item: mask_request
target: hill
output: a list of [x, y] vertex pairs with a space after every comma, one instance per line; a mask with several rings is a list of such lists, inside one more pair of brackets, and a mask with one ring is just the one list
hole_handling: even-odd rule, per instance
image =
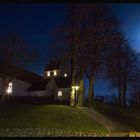
[[0, 109], [0, 128], [3, 130], [9, 128], [7, 129], [21, 128], [22, 130], [28, 128], [35, 128], [50, 129], [56, 129], [69, 130], [78, 132], [82, 131], [86, 132], [90, 132], [91, 131], [97, 133], [106, 133], [107, 131], [108, 130], [94, 120], [89, 117], [77, 109], [73, 107], [71, 107], [64, 105], [33, 105], [13, 104], [8, 104], [10, 105], [1, 106]]

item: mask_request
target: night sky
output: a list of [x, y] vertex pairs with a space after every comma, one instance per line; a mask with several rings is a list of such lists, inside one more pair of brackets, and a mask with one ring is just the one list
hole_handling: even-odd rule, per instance
[[[29, 47], [33, 48], [37, 48], [41, 55], [39, 59], [33, 64], [28, 69], [33, 72], [43, 75], [44, 68], [46, 65], [48, 61], [48, 56], [51, 54], [48, 54], [48, 49], [51, 45], [54, 40], [53, 39], [53, 33], [56, 28], [60, 25], [63, 25], [65, 21], [66, 10], [63, 4], [48, 3], [38, 4], [40, 3], [36, 4], [0, 4], [0, 36], [2, 36], [8, 33], [14, 32], [18, 34], [21, 38], [25, 40]], [[136, 50], [140, 52], [140, 4], [124, 4], [126, 3], [117, 4], [113, 3], [112, 6], [115, 14], [121, 24], [123, 30], [127, 38], [131, 41], [132, 45]], [[99, 85], [95, 87], [99, 94], [100, 93], [100, 89], [104, 90], [106, 85], [105, 84], [97, 84]]]

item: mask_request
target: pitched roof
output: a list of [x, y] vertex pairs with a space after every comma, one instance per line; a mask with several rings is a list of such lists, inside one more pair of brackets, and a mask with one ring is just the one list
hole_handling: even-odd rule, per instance
[[44, 80], [44, 77], [43, 77], [39, 75], [24, 69], [20, 69], [17, 74], [16, 77], [16, 78], [30, 83], [34, 83]]
[[54, 70], [58, 70], [59, 69], [60, 61], [59, 60], [57, 61], [50, 61], [47, 65], [45, 69], [45, 71]]
[[27, 92], [32, 91], [36, 91], [45, 90], [46, 89], [46, 85], [49, 81], [50, 80], [47, 79], [43, 80], [39, 82], [37, 82], [31, 85], [27, 90]]
[[[14, 65], [10, 65], [6, 68], [7, 70], [7, 74], [11, 74], [10, 73], [11, 72], [12, 75], [14, 70], [14, 76], [15, 78], [26, 82], [33, 83], [38, 82], [36, 81], [41, 81], [45, 78], [41, 76], [30, 71], [23, 68], [18, 67]], [[4, 63], [0, 61], [0, 71], [2, 74], [3, 71], [4, 66], [3, 68], [4, 64]], [[9, 73], [8, 71], [9, 66], [11, 69], [11, 71]]]
[[71, 78], [69, 77], [56, 77], [54, 78], [56, 83], [56, 84], [58, 88], [70, 88], [71, 86]]

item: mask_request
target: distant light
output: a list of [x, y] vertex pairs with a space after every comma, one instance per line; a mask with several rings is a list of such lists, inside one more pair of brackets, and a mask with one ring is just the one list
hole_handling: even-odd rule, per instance
[[47, 72], [47, 76], [50, 76], [50, 72]]
[[57, 74], [57, 71], [54, 71], [54, 76], [58, 75]]
[[65, 72], [64, 77], [67, 77], [67, 74]]
[[62, 91], [58, 91], [58, 96], [62, 96]]

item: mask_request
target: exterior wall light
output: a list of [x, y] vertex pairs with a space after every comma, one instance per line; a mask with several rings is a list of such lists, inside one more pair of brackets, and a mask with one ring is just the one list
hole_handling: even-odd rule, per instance
[[13, 86], [12, 82], [9, 82], [8, 87], [6, 91], [9, 95], [10, 93], [11, 95]]

